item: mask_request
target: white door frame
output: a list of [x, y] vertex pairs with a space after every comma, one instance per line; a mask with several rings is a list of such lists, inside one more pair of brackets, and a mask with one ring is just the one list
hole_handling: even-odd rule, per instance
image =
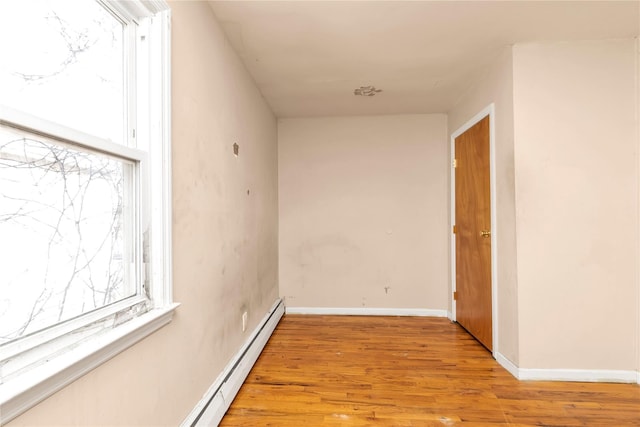
[[451, 213], [450, 224], [451, 270], [451, 286], [452, 292], [451, 296], [452, 304], [450, 320], [456, 321], [456, 302], [452, 295], [456, 290], [456, 241], [453, 226], [455, 222], [455, 207], [456, 203], [455, 180], [455, 170], [452, 165], [455, 158], [455, 139], [488, 115], [490, 119], [490, 125], [489, 129], [490, 135], [490, 197], [491, 219], [491, 281], [492, 303], [492, 351], [494, 359], [498, 353], [498, 292], [497, 269], [497, 224], [496, 191], [495, 152], [495, 106], [492, 102], [454, 132], [450, 137], [451, 157], [450, 167], [451, 173]]
[[[637, 292], [636, 290], [637, 306], [637, 327], [636, 334], [637, 332], [636, 343], [636, 382], [640, 385], [640, 281], [636, 280]], [[637, 132], [638, 144], [640, 144], [640, 119], [639, 111], [640, 103], [640, 85], [636, 78], [636, 114]], [[636, 63], [640, 65], [640, 40], [637, 36], [635, 39], [636, 59]], [[636, 65], [636, 74], [638, 72], [638, 66]], [[636, 164], [640, 161], [637, 159]]]

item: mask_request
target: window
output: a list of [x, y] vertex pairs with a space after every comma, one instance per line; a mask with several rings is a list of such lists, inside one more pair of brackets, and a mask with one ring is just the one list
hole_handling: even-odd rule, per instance
[[6, 422], [91, 369], [170, 321], [175, 305], [171, 299], [169, 66], [169, 10], [164, 2], [121, 1], [7, 0], [0, 2], [0, 39], [12, 41], [3, 45], [0, 67], [0, 286], [0, 425]]

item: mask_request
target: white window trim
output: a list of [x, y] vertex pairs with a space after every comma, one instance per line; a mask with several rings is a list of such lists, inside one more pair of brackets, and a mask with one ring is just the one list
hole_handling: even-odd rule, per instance
[[1, 413], [0, 423], [4, 424], [26, 411], [56, 392], [128, 348], [171, 321], [173, 313], [178, 304], [172, 304], [166, 307], [152, 310], [143, 315], [109, 331], [100, 337], [90, 340], [86, 343], [38, 368], [32, 369], [8, 383], [10, 389], [0, 391]]
[[[135, 20], [153, 16], [151, 23], [155, 33], [161, 35], [160, 39], [152, 37], [150, 67], [158, 71], [150, 82], [149, 95], [149, 112], [153, 122], [149, 125], [150, 140], [154, 142], [148, 152], [150, 162], [149, 185], [151, 189], [150, 211], [150, 232], [153, 237], [150, 243], [150, 254], [153, 267], [151, 275], [154, 282], [152, 300], [155, 306], [145, 313], [99, 334], [43, 364], [5, 382], [0, 378], [0, 426], [5, 424], [69, 384], [133, 345], [171, 321], [174, 311], [180, 305], [172, 301], [171, 188], [171, 138], [170, 12], [168, 4], [163, 0], [141, 0], [113, 1], [99, 0], [123, 16]], [[30, 119], [3, 107], [0, 114], [14, 124], [26, 123], [25, 129], [33, 128], [27, 124]], [[125, 157], [141, 160], [138, 150], [120, 146], [117, 151]], [[46, 131], [59, 136], [61, 129], [49, 123], [52, 127]], [[92, 141], [90, 145], [99, 144], [103, 142]], [[78, 140], [76, 135], [72, 139]]]

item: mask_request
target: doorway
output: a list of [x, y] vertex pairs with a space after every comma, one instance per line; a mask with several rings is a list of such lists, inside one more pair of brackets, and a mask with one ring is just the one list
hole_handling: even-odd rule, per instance
[[451, 137], [452, 159], [452, 240], [452, 320], [456, 321], [492, 353], [497, 349], [497, 302], [495, 248], [496, 244], [495, 225], [495, 176], [493, 168], [494, 150], [494, 106], [490, 105], [454, 133]]

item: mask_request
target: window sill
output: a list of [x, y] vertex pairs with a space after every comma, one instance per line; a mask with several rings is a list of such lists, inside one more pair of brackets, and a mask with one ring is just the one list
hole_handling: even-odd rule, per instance
[[154, 332], [170, 322], [176, 309], [180, 305], [176, 303], [163, 308], [155, 309], [81, 345], [18, 377], [0, 385], [0, 426], [26, 411], [64, 387]]

